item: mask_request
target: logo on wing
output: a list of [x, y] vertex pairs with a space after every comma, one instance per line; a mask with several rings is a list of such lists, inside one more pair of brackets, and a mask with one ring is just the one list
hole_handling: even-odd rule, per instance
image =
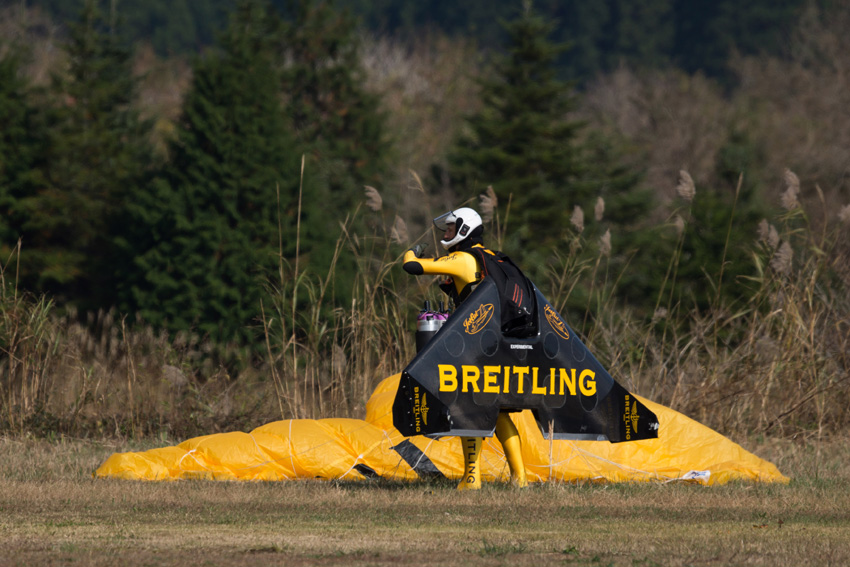
[[419, 387], [414, 387], [414, 394], [413, 405], [414, 423], [415, 431], [418, 433], [422, 431], [422, 425], [427, 425], [427, 416], [430, 408], [427, 406], [426, 394], [423, 390], [420, 397], [420, 391]]
[[422, 420], [425, 425], [427, 425], [427, 417], [429, 409], [427, 405], [425, 392], [424, 394], [423, 392], [421, 404], [419, 407], [419, 411], [422, 417]]
[[463, 325], [467, 334], [475, 334], [482, 330], [485, 327], [492, 317], [494, 310], [493, 304], [481, 304], [478, 309], [469, 315], [463, 324]]
[[557, 334], [567, 341], [570, 338], [568, 329], [565, 322], [561, 318], [557, 312], [548, 304], [545, 307], [544, 312], [547, 320]]
[[632, 435], [633, 434], [637, 434], [638, 430], [638, 422], [641, 416], [638, 413], [638, 406], [637, 401], [630, 402], [630, 394], [625, 394], [625, 409], [623, 417], [626, 427], [626, 440], [630, 440]]

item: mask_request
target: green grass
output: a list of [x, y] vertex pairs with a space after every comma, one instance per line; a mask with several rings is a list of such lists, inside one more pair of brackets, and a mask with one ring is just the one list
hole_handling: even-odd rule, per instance
[[91, 473], [111, 452], [148, 448], [64, 439], [50, 441], [3, 437], [0, 444], [0, 565], [114, 565], [117, 560], [126, 565], [269, 565], [629, 565], [835, 565], [850, 564], [850, 473], [840, 464], [847, 460], [847, 439], [822, 442], [820, 477], [811, 476], [808, 448], [785, 442], [762, 446], [793, 480], [787, 485], [731, 484], [712, 488], [683, 484], [540, 484], [521, 491], [502, 484], [488, 484], [478, 493], [458, 493], [450, 483], [342, 482], [303, 481], [278, 483], [140, 482], [92, 479]]

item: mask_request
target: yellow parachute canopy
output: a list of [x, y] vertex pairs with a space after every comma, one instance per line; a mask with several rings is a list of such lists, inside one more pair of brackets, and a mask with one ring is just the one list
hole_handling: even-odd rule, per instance
[[[224, 480], [363, 479], [373, 477], [401, 480], [435, 477], [461, 479], [464, 463], [459, 438], [403, 437], [392, 425], [392, 406], [400, 375], [393, 375], [380, 383], [368, 402], [366, 420], [334, 418], [277, 421], [254, 429], [251, 433], [235, 432], [192, 438], [178, 445], [141, 452], [112, 454], [97, 470], [94, 476], [141, 480], [209, 479]], [[602, 441], [550, 441], [544, 438], [530, 410], [511, 414], [522, 438], [522, 452], [529, 482], [554, 481], [687, 481], [711, 484], [740, 480], [767, 482], [789, 482], [773, 464], [759, 458], [713, 430], [673, 410], [639, 398], [659, 419], [659, 438], [615, 444]], [[508, 481], [511, 475], [500, 444], [494, 437], [485, 440], [480, 459], [483, 481]]]

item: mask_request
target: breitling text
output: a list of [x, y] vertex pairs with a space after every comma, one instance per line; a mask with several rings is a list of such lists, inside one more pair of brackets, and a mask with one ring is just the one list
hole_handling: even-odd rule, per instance
[[526, 388], [531, 395], [562, 395], [566, 393], [575, 397], [579, 392], [585, 396], [594, 396], [597, 391], [595, 371], [584, 369], [579, 372], [575, 369], [554, 368], [544, 369], [542, 373], [538, 367], [503, 365], [483, 366], [438, 364], [439, 392], [453, 392], [460, 388], [461, 392], [508, 394], [526, 394]]

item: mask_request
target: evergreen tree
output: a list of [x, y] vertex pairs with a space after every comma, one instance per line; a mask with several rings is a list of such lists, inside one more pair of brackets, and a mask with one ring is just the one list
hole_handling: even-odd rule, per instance
[[[389, 145], [385, 135], [384, 116], [379, 107], [379, 97], [365, 89], [365, 71], [361, 63], [356, 23], [346, 12], [337, 11], [324, 0], [289, 0], [283, 4], [283, 24], [278, 35], [278, 61], [282, 68], [281, 85], [286, 113], [295, 133], [299, 155], [306, 154], [305, 190], [322, 208], [317, 211], [305, 210], [305, 242], [315, 268], [321, 270], [329, 265], [335, 242], [340, 233], [339, 225], [361, 200], [364, 185], [378, 185], [389, 161]], [[339, 277], [352, 268], [343, 262], [337, 266]]]
[[[113, 9], [117, 8], [126, 24], [123, 35], [132, 43], [149, 42], [159, 54], [166, 55], [181, 53], [193, 53], [215, 42], [215, 31], [221, 29], [227, 22], [227, 16], [233, 9], [235, 2], [231, 0], [146, 0], [142, 2], [123, 2], [110, 0], [109, 4]], [[74, 19], [80, 12], [87, 0], [26, 0], [25, 4], [31, 7], [38, 7], [52, 15], [55, 22], [61, 22]], [[107, 5], [106, 0], [100, 0], [100, 6]]]
[[30, 289], [49, 293], [61, 303], [74, 303], [84, 310], [111, 306], [114, 301], [114, 250], [110, 236], [128, 190], [142, 181], [146, 168], [151, 167], [152, 153], [148, 140], [149, 124], [140, 120], [132, 105], [135, 89], [129, 50], [123, 46], [117, 34], [104, 21], [94, 0], [87, 0], [79, 22], [70, 26], [70, 36], [67, 44], [68, 66], [66, 72], [54, 77], [51, 92], [54, 104], [46, 110], [46, 122], [49, 128], [41, 171], [44, 183], [18, 200], [18, 209], [27, 219], [21, 226], [24, 242], [23, 281]]
[[20, 200], [32, 194], [40, 184], [39, 169], [46, 131], [37, 108], [32, 104], [33, 90], [22, 77], [21, 70], [24, 54], [19, 47], [9, 46], [8, 51], [0, 57], [0, 257], [7, 259], [21, 236], [28, 217], [25, 210], [21, 209]]
[[520, 237], [514, 242], [522, 246], [550, 246], [559, 235], [566, 217], [562, 214], [579, 196], [572, 191], [584, 172], [576, 142], [576, 136], [581, 124], [567, 117], [575, 108], [575, 100], [568, 85], [557, 79], [554, 64], [556, 57], [566, 46], [551, 43], [548, 39], [555, 25], [544, 20], [526, 5], [519, 18], [504, 25], [510, 38], [506, 54], [495, 59], [492, 77], [481, 81], [482, 111], [468, 119], [469, 131], [456, 146], [450, 157], [451, 175], [454, 183], [476, 193], [483, 192], [488, 185], [492, 185], [501, 203], [506, 204], [512, 195], [511, 215], [515, 233]]
[[727, 65], [731, 53], [736, 50], [744, 54], [757, 54], [763, 52], [786, 55], [787, 39], [806, 3], [804, 0], [764, 0], [742, 3], [731, 0], [673, 0], [677, 20], [675, 41], [673, 46], [674, 60], [679, 67], [689, 73], [701, 71], [710, 76], [719, 77], [727, 82], [731, 80]]
[[[787, 39], [798, 20], [807, 0], [755, 0], [745, 3], [732, 0], [598, 0], [535, 0], [535, 7], [546, 19], [557, 19], [560, 23], [553, 37], [559, 41], [569, 39], [574, 48], [559, 59], [557, 64], [564, 76], [583, 81], [614, 69], [625, 60], [631, 67], [666, 66], [672, 61], [688, 73], [701, 72], [726, 81], [732, 80], [727, 65], [732, 49], [748, 55], [765, 52], [775, 55], [786, 55]], [[504, 35], [498, 21], [512, 14], [518, 0], [367, 0], [336, 0], [335, 5], [349, 9], [363, 19], [366, 26], [377, 35], [406, 38], [433, 31], [472, 39], [485, 50], [503, 44]], [[160, 54], [195, 52], [214, 43], [214, 30], [220, 28], [234, 4], [234, 0], [147, 0], [143, 2], [117, 2], [127, 22], [132, 41], [149, 41]], [[42, 8], [60, 22], [72, 18], [85, 0], [26, 0], [26, 6]], [[292, 6], [292, 0], [274, 0], [276, 6]], [[833, 0], [817, 0], [819, 5], [841, 4]]]
[[[286, 258], [294, 255], [299, 160], [280, 105], [279, 84], [270, 51], [270, 24], [275, 18], [263, 0], [241, 0], [218, 49], [195, 64], [192, 84], [185, 98], [178, 139], [170, 151], [173, 159], [162, 176], [147, 190], [138, 194], [127, 226], [142, 229], [128, 234], [124, 243], [135, 260], [135, 273], [122, 290], [128, 308], [137, 311], [147, 322], [174, 330], [194, 329], [219, 343], [232, 342], [246, 343], [256, 338], [249, 327], [260, 312], [260, 301], [268, 277], [276, 272], [280, 251]], [[277, 233], [281, 214], [284, 235]], [[279, 209], [276, 188], [280, 188], [281, 203]], [[285, 248], [279, 251], [279, 239]]]
[[596, 132], [585, 135], [582, 123], [569, 118], [576, 105], [570, 84], [557, 80], [555, 60], [565, 46], [548, 40], [556, 24], [533, 13], [528, 3], [518, 19], [505, 24], [510, 40], [506, 54], [496, 59], [492, 77], [481, 81], [482, 110], [468, 120], [469, 130], [455, 146], [450, 156], [451, 178], [457, 189], [476, 196], [492, 185], [499, 199], [503, 219], [510, 200], [510, 211], [506, 250], [522, 250], [522, 264], [539, 282], [553, 252], [563, 241], [575, 206], [592, 211], [598, 196], [606, 198], [606, 217], [633, 222], [650, 204], [635, 192], [639, 175], [622, 168], [615, 146]]

